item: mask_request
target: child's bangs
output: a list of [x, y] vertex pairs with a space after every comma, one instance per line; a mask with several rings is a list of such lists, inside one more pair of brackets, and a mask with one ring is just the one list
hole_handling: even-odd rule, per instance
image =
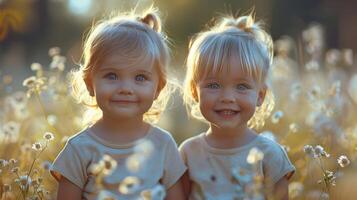
[[111, 37], [107, 39], [102, 41], [101, 47], [98, 46], [98, 58], [102, 58], [101, 63], [109, 57], [115, 57], [114, 62], [118, 64], [129, 67], [133, 66], [142, 65], [152, 65], [157, 62], [160, 58], [160, 53], [159, 48], [149, 37], [144, 31], [138, 30], [123, 27], [121, 31], [117, 31], [117, 33]]
[[241, 68], [243, 72], [249, 76], [251, 76], [256, 80], [260, 82], [264, 76], [264, 74], [269, 64], [266, 58], [264, 58], [260, 48], [255, 44], [251, 41], [245, 38], [243, 39], [240, 37], [228, 35], [217, 35], [210, 38], [208, 36], [206, 47], [203, 47], [200, 57], [199, 62], [197, 73], [202, 75], [198, 78], [206, 77], [212, 74], [219, 74], [223, 72], [230, 72], [232, 66], [237, 66]]

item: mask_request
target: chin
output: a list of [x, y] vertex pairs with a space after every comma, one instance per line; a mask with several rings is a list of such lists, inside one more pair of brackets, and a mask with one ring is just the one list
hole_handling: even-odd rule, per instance
[[221, 129], [233, 129], [239, 126], [237, 125], [239, 124], [234, 123], [230, 123], [218, 122], [210, 122], [211, 126], [214, 126]]
[[118, 120], [127, 119], [131, 119], [136, 117], [137, 116], [139, 115], [132, 113], [114, 112], [116, 113], [111, 113], [107, 116], [111, 116], [111, 118], [118, 119]]

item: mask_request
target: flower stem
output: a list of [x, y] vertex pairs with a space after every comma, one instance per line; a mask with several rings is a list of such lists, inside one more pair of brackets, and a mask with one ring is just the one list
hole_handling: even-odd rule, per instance
[[326, 192], [329, 194], [329, 183], [328, 185], [326, 178], [325, 179], [326, 175], [326, 174], [325, 170], [326, 171], [323, 166], [323, 163], [320, 157], [318, 157], [319, 164], [321, 168], [321, 169], [323, 172], [323, 177], [324, 175], [323, 179], [325, 187]]
[[[34, 165], [36, 161], [40, 156], [42, 153], [47, 147], [47, 142], [46, 140], [45, 147], [38, 153], [40, 154], [36, 155], [32, 163], [29, 171], [27, 176], [27, 180], [26, 182], [28, 183], [29, 178], [33, 169]], [[26, 195], [27, 195], [28, 189], [27, 187], [26, 191]]]
[[35, 94], [36, 98], [39, 103], [41, 110], [44, 116], [45, 120], [50, 128], [51, 128], [53, 132], [57, 133], [57, 132], [56, 128], [52, 126], [49, 122], [47, 116], [48, 118], [48, 114], [47, 114], [44, 106], [41, 99], [40, 94], [39, 92], [35, 92]]

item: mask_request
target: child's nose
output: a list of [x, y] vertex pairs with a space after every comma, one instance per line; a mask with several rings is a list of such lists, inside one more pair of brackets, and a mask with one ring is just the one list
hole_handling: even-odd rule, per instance
[[129, 95], [133, 93], [132, 84], [131, 85], [130, 81], [126, 80], [121, 80], [123, 81], [120, 81], [118, 88], [118, 93], [120, 94]]
[[223, 90], [221, 96], [220, 101], [223, 103], [233, 103], [235, 101], [235, 97], [233, 92], [227, 89], [225, 90]]

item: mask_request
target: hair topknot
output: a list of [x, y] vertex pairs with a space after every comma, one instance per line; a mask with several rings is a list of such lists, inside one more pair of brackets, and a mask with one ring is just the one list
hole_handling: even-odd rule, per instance
[[221, 28], [226, 27], [232, 27], [237, 28], [242, 31], [247, 32], [251, 32], [253, 28], [257, 28], [257, 24], [256, 24], [254, 19], [252, 15], [248, 15], [246, 16], [242, 16], [238, 18], [230, 17], [224, 17], [219, 27]]
[[253, 27], [254, 23], [254, 20], [252, 16], [250, 15], [248, 16], [243, 16], [239, 18], [236, 20], [237, 26], [237, 27], [244, 30], [249, 29], [252, 27]]
[[141, 17], [139, 17], [139, 21], [147, 25], [155, 31], [159, 33], [161, 32], [161, 21], [159, 16], [158, 15], [158, 11], [155, 9], [150, 9]]

